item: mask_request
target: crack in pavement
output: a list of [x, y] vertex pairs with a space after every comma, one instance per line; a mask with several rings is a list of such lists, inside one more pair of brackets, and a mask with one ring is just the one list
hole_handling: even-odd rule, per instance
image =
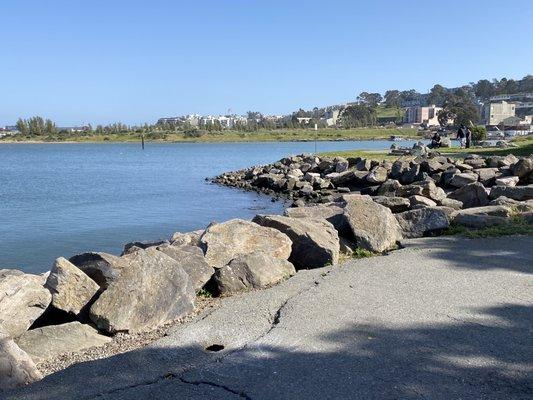
[[245, 392], [240, 392], [236, 391], [225, 385], [217, 384], [213, 382], [205, 381], [189, 381], [182, 377], [177, 378], [183, 383], [187, 384], [191, 384], [197, 386], [205, 385], [220, 388], [228, 392], [248, 400], [252, 400], [252, 398], [248, 396]]
[[[277, 309], [275, 313], [266, 317], [270, 325], [263, 333], [252, 339], [242, 346], [233, 350], [226, 352], [203, 364], [182, 370], [178, 373], [170, 372], [164, 375], [151, 380], [117, 388], [83, 398], [85, 400], [100, 398], [127, 390], [139, 387], [155, 385], [168, 380], [178, 379], [182, 383], [197, 385], [206, 385], [221, 388], [231, 393], [246, 399], [251, 399], [247, 394], [233, 390], [226, 386], [209, 381], [188, 381], [183, 377], [187, 374], [216, 363], [222, 363], [228, 357], [242, 351], [247, 349], [250, 345], [264, 338], [274, 330], [280, 322], [283, 310], [289, 303], [303, 294], [317, 287], [321, 283], [313, 278], [311, 283], [303, 289], [285, 299]], [[206, 319], [221, 306], [220, 306], [213, 310], [211, 310], [192, 324], [197, 323]], [[329, 273], [321, 278], [325, 279], [331, 276]]]

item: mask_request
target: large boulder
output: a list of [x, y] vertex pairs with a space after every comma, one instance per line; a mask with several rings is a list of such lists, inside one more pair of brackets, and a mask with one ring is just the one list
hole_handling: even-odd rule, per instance
[[456, 174], [453, 175], [449, 182], [449, 185], [455, 187], [460, 188], [464, 186], [478, 181], [478, 175], [473, 173], [465, 172], [464, 173], [460, 173]]
[[51, 302], [52, 296], [49, 290], [44, 287], [44, 277], [35, 275], [15, 272], [9, 272], [13, 270], [1, 270], [4, 272], [0, 275], [0, 326], [2, 326], [5, 333], [14, 338], [18, 337], [30, 327], [36, 319], [40, 317]]
[[453, 220], [454, 225], [458, 225], [465, 226], [470, 228], [479, 229], [499, 225], [505, 225], [509, 223], [511, 219], [504, 217], [495, 215], [483, 214], [478, 214], [464, 213], [464, 214], [456, 214]]
[[134, 332], [154, 328], [164, 323], [186, 315], [193, 310], [196, 293], [192, 283], [187, 274], [178, 262], [155, 248], [150, 248], [132, 253], [123, 257], [128, 266], [122, 270], [118, 279], [112, 282], [93, 305], [90, 310], [90, 318], [99, 328], [109, 333], [114, 333], [123, 331]]
[[7, 333], [0, 330], [0, 390], [11, 389], [27, 385], [43, 378], [38, 370], [34, 362], [11, 338]]
[[462, 202], [464, 208], [477, 207], [484, 206], [488, 204], [489, 200], [485, 187], [479, 182], [474, 182], [466, 185], [456, 190], [448, 195], [449, 198], [457, 200]]
[[401, 183], [397, 180], [393, 179], [388, 179], [380, 186], [377, 192], [377, 195], [381, 196], [385, 196], [396, 197], [397, 195], [398, 190], [402, 187]]
[[498, 168], [481, 168], [479, 169], [475, 169], [474, 171], [478, 176], [481, 183], [486, 186], [490, 186], [493, 185], [497, 176], [501, 175]]
[[449, 215], [451, 211], [447, 210], [443, 207], [425, 207], [418, 209], [412, 210], [401, 213], [395, 215], [402, 230], [403, 236], [409, 238], [421, 237], [440, 232], [449, 227], [450, 224]]
[[179, 246], [173, 245], [171, 246], [165, 246], [157, 247], [158, 250], [164, 253], [179, 263], [179, 264], [188, 275], [195, 290], [198, 291], [209, 281], [214, 272], [214, 268], [208, 265], [206, 261], [202, 250], [198, 246], [184, 245]]
[[490, 198], [495, 199], [501, 196], [504, 196], [516, 200], [521, 201], [526, 200], [533, 199], [533, 184], [529, 184], [531, 185], [510, 187], [506, 186], [492, 186], [490, 193]]
[[173, 245], [183, 245], [200, 246], [200, 240], [201, 236], [204, 232], [204, 230], [198, 230], [196, 231], [188, 232], [184, 233], [180, 232], [175, 232], [171, 238], [169, 242]]
[[69, 260], [70, 262], [81, 270], [97, 283], [102, 289], [106, 289], [110, 284], [112, 282], [117, 279], [120, 274], [120, 272], [126, 265], [123, 259], [114, 255], [102, 252], [89, 252], [73, 256]]
[[513, 175], [517, 176], [521, 179], [525, 178], [526, 177], [533, 172], [533, 158], [523, 158], [514, 164], [512, 168]]
[[248, 254], [239, 256], [231, 261], [228, 265], [216, 270], [213, 279], [217, 292], [222, 295], [255, 289], [265, 288], [275, 284], [295, 274], [295, 268], [289, 261], [281, 259], [275, 258], [263, 252], [255, 252]]
[[75, 321], [67, 323], [42, 327], [25, 332], [17, 341], [18, 346], [28, 354], [34, 362], [39, 363], [50, 359], [62, 354], [72, 352], [78, 352], [93, 347], [99, 347], [111, 341], [110, 337], [99, 334], [97, 330], [88, 325]]
[[395, 247], [397, 242], [402, 238], [400, 227], [390, 209], [379, 204], [370, 199], [367, 199], [362, 196], [348, 201], [345, 207], [344, 215], [352, 230], [357, 246], [375, 252], [381, 252], [389, 250]]
[[322, 267], [328, 264], [337, 264], [339, 256], [339, 239], [338, 234], [333, 225], [324, 219], [304, 218], [292, 218], [283, 216], [271, 215], [258, 215], [252, 220], [256, 223], [262, 226], [276, 229], [288, 236], [292, 242], [292, 250], [289, 259], [297, 268], [315, 268]]
[[98, 284], [73, 264], [63, 257], [56, 259], [44, 286], [49, 289], [52, 294], [52, 306], [60, 310], [76, 315], [80, 314], [98, 292], [100, 288]]
[[437, 205], [438, 204], [434, 201], [426, 197], [418, 195], [414, 195], [409, 197], [410, 206], [413, 208], [418, 206], [427, 207], [433, 207]]
[[350, 229], [343, 216], [344, 209], [341, 203], [327, 203], [325, 204], [318, 204], [305, 207], [293, 207], [285, 209], [284, 215], [293, 218], [307, 218], [324, 219], [331, 223], [339, 233], [341, 235], [345, 235], [349, 233]]
[[434, 201], [440, 201], [446, 197], [446, 194], [443, 189], [437, 186], [433, 180], [427, 180], [413, 183], [402, 187], [397, 190], [397, 195], [401, 197], [408, 197], [416, 195], [426, 197]]
[[233, 259], [240, 255], [247, 254], [258, 251], [262, 251], [276, 258], [283, 259], [288, 259], [291, 253], [292, 243], [288, 236], [278, 230], [271, 228], [261, 226], [253, 222], [238, 219], [234, 219], [223, 223], [210, 225], [202, 236], [200, 241], [204, 251], [206, 260], [209, 265], [215, 268], [220, 268], [227, 264]]
[[495, 180], [495, 185], [500, 186], [506, 186], [513, 187], [517, 185], [519, 181], [519, 177], [515, 176], [507, 176], [503, 177], [503, 176], [496, 179]]
[[388, 173], [387, 169], [381, 166], [377, 166], [368, 173], [366, 177], [367, 182], [368, 182], [372, 184], [382, 183], [386, 181], [387, 179]]
[[401, 197], [379, 196], [372, 197], [373, 201], [386, 207], [390, 209], [394, 213], [402, 212], [407, 211], [410, 207], [410, 200], [406, 198]]
[[148, 248], [153, 247], [161, 246], [166, 244], [170, 244], [169, 241], [165, 240], [158, 240], [154, 241], [140, 241], [130, 242], [124, 245], [124, 247], [123, 251], [121, 255], [123, 255], [130, 254], [139, 250], [143, 250]]

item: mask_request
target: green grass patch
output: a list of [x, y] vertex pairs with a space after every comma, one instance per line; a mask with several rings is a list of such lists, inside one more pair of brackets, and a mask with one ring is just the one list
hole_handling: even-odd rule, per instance
[[525, 221], [517, 217], [511, 220], [508, 224], [498, 225], [478, 229], [474, 229], [458, 225], [453, 225], [443, 232], [444, 235], [460, 235], [469, 238], [479, 238], [503, 236], [518, 235], [533, 235], [533, 225], [529, 224]]
[[212, 293], [207, 290], [204, 287], [197, 292], [197, 296], [199, 297], [206, 298], [211, 298], [213, 297]]
[[363, 258], [367, 258], [375, 256], [376, 254], [368, 250], [361, 248], [356, 248], [353, 253], [352, 258], [360, 259]]

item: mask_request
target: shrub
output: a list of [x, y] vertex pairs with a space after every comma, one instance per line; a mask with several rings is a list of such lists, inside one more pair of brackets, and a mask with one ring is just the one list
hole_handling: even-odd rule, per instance
[[472, 133], [472, 141], [477, 142], [481, 141], [486, 139], [487, 135], [486, 127], [482, 126], [475, 126], [470, 128], [470, 129]]

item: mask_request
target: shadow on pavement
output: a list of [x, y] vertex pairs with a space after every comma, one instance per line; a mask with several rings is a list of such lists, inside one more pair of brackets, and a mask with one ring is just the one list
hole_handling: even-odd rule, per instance
[[[515, 304], [507, 304], [499, 307], [472, 311], [492, 317], [486, 324], [450, 319], [449, 323], [391, 328], [378, 324], [355, 324], [314, 337], [302, 337], [302, 351], [294, 340], [289, 347], [282, 342], [272, 343], [269, 336], [233, 353], [219, 352], [224, 359], [192, 366], [196, 361], [201, 360], [205, 349], [186, 347], [162, 348], [146, 348], [107, 359], [79, 364], [63, 372], [48, 377], [42, 382], [6, 396], [7, 399], [141, 399], [224, 398], [276, 399], [533, 399], [533, 307]], [[273, 327], [273, 337], [276, 330], [286, 329], [282, 324]]]

